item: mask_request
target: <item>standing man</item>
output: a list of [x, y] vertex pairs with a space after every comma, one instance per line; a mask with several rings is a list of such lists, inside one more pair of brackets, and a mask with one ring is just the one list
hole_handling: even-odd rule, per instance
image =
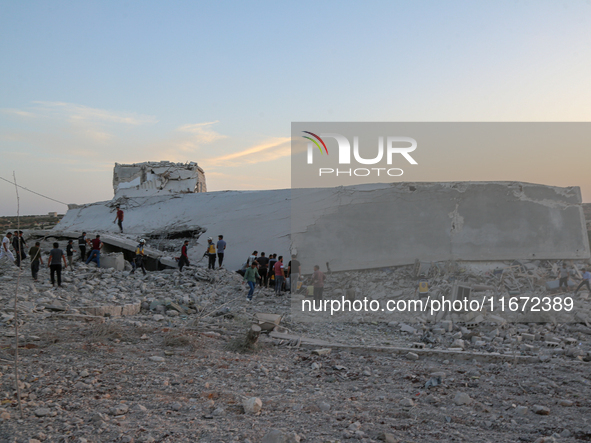
[[273, 286], [274, 288], [275, 280], [275, 274], [274, 267], [277, 262], [277, 254], [272, 254], [268, 257], [270, 258], [268, 268], [268, 277], [269, 287]]
[[38, 278], [38, 272], [41, 264], [43, 264], [40, 247], [40, 242], [35, 242], [35, 246], [31, 247], [29, 251], [29, 255], [31, 259], [31, 267], [32, 277], [35, 282]]
[[179, 272], [182, 272], [182, 269], [185, 265], [189, 266], [189, 261], [187, 253], [187, 250], [189, 243], [188, 239], [187, 241], [186, 239], [181, 249], [181, 256], [180, 256], [178, 265], [179, 267]]
[[297, 288], [297, 283], [299, 279], [299, 275], [301, 274], [301, 267], [300, 262], [296, 259], [296, 255], [292, 255], [291, 258], [292, 258], [288, 265], [288, 271], [290, 279], [290, 291], [292, 294], [296, 292]]
[[134, 259], [132, 263], [132, 270], [131, 274], [135, 273], [136, 268], [141, 268], [143, 272], [143, 275], [146, 275], [146, 271], [143, 262], [145, 255], [144, 249], [145, 247], [145, 240], [141, 238], [138, 245], [136, 248], [135, 255]]
[[281, 295], [281, 291], [282, 287], [285, 277], [285, 272], [283, 262], [283, 256], [279, 256], [277, 261], [274, 266], [275, 284], [275, 295]]
[[590, 279], [591, 281], [591, 274], [587, 269], [583, 268], [582, 270], [583, 272], [582, 277], [583, 279], [575, 291], [575, 296], [578, 292], [581, 287], [585, 285], [591, 294]]
[[87, 265], [90, 261], [94, 261], [97, 263], [97, 267], [100, 267], [100, 251], [102, 247], [103, 243], [100, 239], [100, 235], [97, 234], [95, 239], [91, 241], [91, 244], [92, 250], [86, 262]]
[[53, 244], [53, 248], [50, 252], [48, 262], [48, 266], [50, 269], [51, 284], [55, 287], [55, 274], [57, 274], [57, 283], [58, 287], [61, 287], [61, 278], [62, 266], [59, 260], [63, 260], [64, 265], [64, 269], [67, 268], [66, 258], [62, 249], [59, 249], [59, 245], [57, 242]]
[[70, 265], [72, 272], [73, 270], [73, 252], [74, 254], [73, 247], [73, 240], [70, 239], [68, 242], [66, 249], [66, 252], [68, 263]]
[[120, 204], [116, 205], [117, 212], [116, 213], [116, 217], [113, 223], [117, 223], [119, 227], [121, 233], [123, 233], [122, 223], [124, 218], [124, 214], [123, 210], [120, 209]]
[[246, 269], [244, 277], [244, 281], [248, 283], [250, 289], [247, 296], [247, 300], [251, 302], [254, 292], [256, 280], [260, 277], [259, 276], [256, 262], [252, 262], [250, 267]]
[[563, 263], [561, 270], [560, 268], [559, 277], [559, 289], [564, 285], [565, 289], [568, 289], [568, 284], [569, 272], [568, 272], [566, 263]]
[[12, 244], [14, 251], [16, 255], [16, 262], [15, 262], [17, 267], [20, 267], [20, 265], [22, 257], [21, 250], [20, 246], [19, 233], [18, 231], [14, 231], [14, 234], [12, 240]]
[[90, 242], [86, 237], [86, 232], [83, 232], [81, 236], [78, 239], [78, 245], [80, 252], [80, 260], [84, 262], [87, 258], [86, 253], [86, 246], [90, 244]]
[[314, 301], [322, 301], [323, 297], [323, 291], [325, 278], [324, 273], [321, 272], [319, 266], [315, 264], [314, 269], [313, 277], [312, 281], [314, 290]]
[[208, 268], [209, 269], [215, 269], [216, 253], [215, 244], [214, 246], [213, 239], [209, 236], [206, 252], [205, 254], [207, 254], [209, 259]]
[[10, 250], [10, 248], [12, 233], [10, 232], [9, 231], [3, 239], [0, 251], [0, 259], [5, 256], [10, 257], [11, 260], [12, 258], [12, 262], [15, 262], [15, 258]]
[[223, 235], [219, 235], [218, 238], [219, 239], [216, 246], [217, 247], [218, 263], [218, 267], [221, 268], [223, 263], [224, 255], [226, 247], [226, 243], [223, 239]]
[[269, 258], [265, 256], [265, 252], [261, 252], [261, 256], [259, 257], [257, 261], [259, 264], [260, 286], [266, 287], [267, 285], [268, 267], [269, 262]]

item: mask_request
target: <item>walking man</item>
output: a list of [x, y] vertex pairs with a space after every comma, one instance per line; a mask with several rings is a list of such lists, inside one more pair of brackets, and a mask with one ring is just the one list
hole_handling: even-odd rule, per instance
[[180, 256], [178, 264], [179, 268], [179, 272], [182, 272], [182, 268], [186, 265], [189, 266], [189, 261], [187, 253], [187, 250], [189, 243], [188, 239], [187, 241], [186, 239], [181, 249], [181, 256]]
[[31, 258], [31, 271], [33, 280], [37, 282], [38, 276], [38, 272], [41, 264], [43, 264], [40, 247], [40, 242], [35, 242], [35, 246], [31, 247], [29, 251], [29, 255]]
[[301, 272], [301, 266], [299, 261], [297, 260], [295, 255], [291, 255], [291, 260], [288, 264], [288, 271], [290, 279], [290, 291], [293, 295], [297, 289], [297, 283], [299, 279], [299, 276]]
[[314, 269], [313, 277], [312, 281], [314, 290], [314, 302], [319, 301], [319, 302], [323, 300], [323, 291], [325, 278], [324, 273], [321, 272], [319, 266], [315, 264]]
[[78, 245], [80, 252], [80, 260], [84, 262], [87, 258], [86, 253], [86, 247], [90, 242], [86, 237], [86, 232], [83, 232], [81, 236], [78, 239]]
[[145, 240], [141, 238], [138, 245], [136, 248], [135, 255], [134, 259], [132, 263], [132, 270], [131, 274], [135, 273], [136, 268], [141, 268], [143, 272], [143, 275], [146, 275], [146, 272], [143, 260], [145, 256], [144, 247], [145, 249]]
[[14, 264], [15, 260], [15, 259], [11, 251], [10, 252], [10, 248], [12, 233], [10, 232], [9, 231], [3, 239], [0, 251], [0, 259], [1, 259], [5, 256], [9, 257], [12, 261]]
[[251, 302], [254, 292], [256, 280], [259, 278], [259, 275], [256, 262], [252, 262], [250, 267], [246, 269], [244, 277], [244, 281], [248, 283], [250, 289], [247, 296], [247, 300]]
[[72, 271], [73, 271], [73, 252], [74, 254], [73, 247], [73, 240], [69, 240], [66, 248], [66, 252], [68, 263]]
[[123, 229], [122, 224], [124, 218], [124, 214], [123, 210], [120, 209], [120, 205], [116, 205], [117, 212], [116, 213], [116, 217], [113, 223], [117, 223], [119, 227], [121, 233], [123, 233]]
[[576, 296], [580, 288], [585, 284], [587, 288], [590, 293], [591, 293], [590, 281], [591, 279], [591, 274], [586, 268], [582, 269], [583, 273], [582, 275], [583, 279], [575, 291]]
[[94, 261], [97, 263], [97, 267], [100, 267], [100, 251], [102, 247], [103, 243], [100, 239], [100, 235], [97, 234], [95, 239], [91, 241], [91, 244], [92, 250], [86, 262], [87, 265], [90, 261]]
[[208, 269], [215, 269], [216, 253], [215, 244], [214, 246], [213, 240], [210, 236], [208, 239], [208, 243], [206, 251], [207, 256], [208, 254], [209, 261], [208, 265]]
[[55, 274], [57, 274], [57, 283], [58, 287], [61, 287], [61, 278], [62, 266], [59, 260], [63, 260], [64, 265], [64, 269], [67, 268], [66, 258], [62, 249], [59, 249], [59, 245], [57, 242], [53, 244], [53, 248], [50, 252], [48, 262], [48, 266], [50, 270], [51, 285], [55, 287]]
[[282, 287], [285, 277], [285, 272], [283, 262], [283, 256], [279, 256], [277, 261], [274, 266], [275, 284], [275, 295], [281, 295], [281, 291]]
[[219, 235], [218, 238], [219, 239], [216, 246], [217, 247], [218, 263], [218, 267], [221, 268], [223, 263], [224, 255], [226, 247], [226, 241], [223, 240], [223, 235]]

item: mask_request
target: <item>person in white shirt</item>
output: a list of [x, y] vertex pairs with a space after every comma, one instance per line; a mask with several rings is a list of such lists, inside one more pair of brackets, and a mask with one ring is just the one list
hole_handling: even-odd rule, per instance
[[10, 248], [12, 233], [8, 232], [4, 238], [1, 245], [0, 252], [0, 260], [5, 256], [10, 257], [14, 263], [16, 261], [15, 260], [14, 256], [10, 250]]

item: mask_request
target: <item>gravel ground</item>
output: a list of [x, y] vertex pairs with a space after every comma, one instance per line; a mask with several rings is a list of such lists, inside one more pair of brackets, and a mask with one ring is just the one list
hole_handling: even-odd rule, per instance
[[[69, 274], [63, 288], [54, 291], [47, 282], [47, 271], [43, 268], [40, 282], [33, 282], [26, 271], [21, 276], [19, 296], [19, 374], [23, 419], [17, 405], [14, 377], [15, 328], [13, 302], [18, 270], [0, 262], [0, 442], [295, 442], [395, 441], [404, 442], [443, 442], [591, 441], [589, 348], [591, 330], [583, 324], [504, 324], [484, 321], [468, 332], [460, 324], [443, 333], [438, 323], [415, 321], [407, 333], [399, 322], [371, 322], [308, 324], [292, 322], [289, 297], [273, 297], [270, 291], [261, 291], [251, 304], [244, 300], [246, 292], [235, 273], [222, 270], [209, 274], [198, 268], [179, 275], [177, 271], [151, 272], [147, 277], [81, 265]], [[355, 345], [408, 347], [417, 342], [434, 351], [454, 348], [463, 339], [465, 350], [498, 355], [516, 353], [536, 357], [535, 364], [511, 361], [462, 360], [438, 353], [412, 360], [406, 353], [373, 350], [333, 348], [331, 352], [315, 356], [312, 347], [290, 346], [263, 333], [255, 350], [246, 348], [243, 339], [256, 311], [282, 314], [284, 331], [299, 336]], [[101, 317], [88, 314], [89, 308], [98, 305], [142, 305], [141, 311], [124, 317]], [[547, 341], [558, 344], [548, 348]]]

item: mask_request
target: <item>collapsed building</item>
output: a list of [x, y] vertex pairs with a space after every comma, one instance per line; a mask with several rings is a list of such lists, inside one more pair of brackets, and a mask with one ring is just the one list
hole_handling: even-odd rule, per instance
[[157, 195], [168, 195], [182, 193], [207, 192], [205, 173], [195, 162], [182, 163], [162, 162], [147, 162], [132, 164], [123, 164], [115, 163], [113, 177], [114, 199], [118, 200], [122, 198], [143, 197]]
[[[115, 165], [114, 180], [114, 200], [71, 207], [53, 232], [73, 236], [84, 230], [89, 233], [113, 234], [102, 239], [115, 250], [134, 250], [139, 238], [147, 238], [154, 258], [163, 266], [172, 266], [183, 239], [191, 239], [190, 259], [197, 262], [202, 258], [208, 238], [223, 235], [228, 244], [224, 263], [230, 269], [238, 269], [254, 249], [286, 256], [296, 252], [305, 272], [311, 272], [313, 264], [325, 265], [333, 271], [371, 269], [412, 264], [418, 259], [435, 262], [450, 260], [479, 261], [525, 259], [589, 259], [590, 253], [579, 187], [559, 187], [517, 182], [472, 182], [371, 184], [331, 188], [206, 192], [205, 174], [195, 163], [146, 162], [130, 165]], [[124, 235], [119, 235], [113, 221], [116, 203], [125, 211]]]

